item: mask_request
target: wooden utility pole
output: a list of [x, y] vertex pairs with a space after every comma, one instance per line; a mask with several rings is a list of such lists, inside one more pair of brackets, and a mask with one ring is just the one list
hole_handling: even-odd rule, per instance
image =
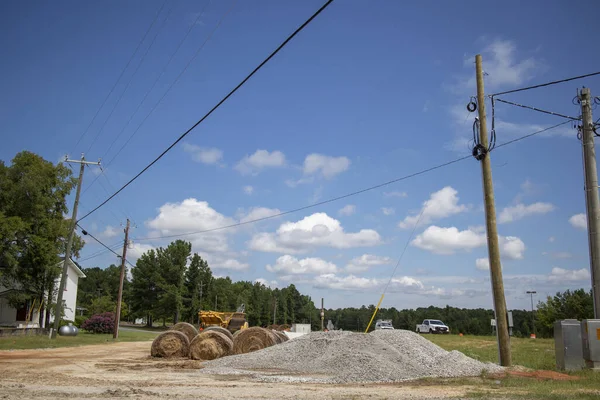
[[117, 305], [115, 316], [114, 330], [113, 334], [113, 338], [116, 339], [118, 338], [118, 333], [120, 321], [122, 299], [124, 279], [125, 275], [126, 263], [126, 255], [128, 244], [129, 244], [128, 237], [130, 225], [130, 220], [127, 218], [126, 227], [124, 230], [125, 235], [124, 240], [123, 250], [121, 260], [121, 266], [119, 286], [118, 292]]
[[321, 306], [321, 311], [320, 315], [321, 317], [321, 331], [324, 331], [324, 300], [322, 297]]
[[274, 301], [273, 318], [273, 323], [271, 324], [275, 325], [276, 321], [276, 317], [277, 303], [277, 298], [275, 298]]
[[531, 298], [531, 303], [532, 321], [532, 329], [534, 339], [536, 337], [535, 318], [534, 310], [533, 295], [537, 293], [536, 291], [528, 291], [525, 293], [530, 294]]
[[62, 318], [63, 296], [66, 284], [66, 280], [68, 272], [68, 263], [70, 262], [72, 246], [77, 222], [77, 213], [83, 178], [85, 165], [100, 165], [100, 161], [96, 162], [86, 162], [83, 152], [80, 160], [69, 160], [67, 156], [65, 156], [65, 162], [70, 163], [80, 163], [80, 169], [75, 198], [71, 220], [71, 225], [67, 243], [60, 282], [58, 290], [57, 299], [55, 307], [53, 329], [50, 336], [53, 340], [56, 338], [61, 318]]
[[478, 109], [479, 115], [479, 138], [480, 144], [484, 150], [481, 159], [483, 182], [488, 252], [496, 321], [499, 355], [499, 362], [501, 366], [511, 366], [510, 338], [508, 328], [507, 311], [503, 283], [496, 218], [496, 214], [490, 155], [488, 151], [488, 140], [486, 119], [482, 59], [481, 55], [476, 55], [476, 73]]
[[580, 92], [579, 98], [581, 106], [582, 118], [582, 141], [584, 165], [586, 204], [587, 220], [592, 288], [592, 292], [594, 308], [594, 316], [596, 319], [600, 318], [600, 210], [600, 206], [598, 188], [598, 181], [593, 129], [594, 127], [591, 104], [593, 100], [589, 88], [583, 88]]

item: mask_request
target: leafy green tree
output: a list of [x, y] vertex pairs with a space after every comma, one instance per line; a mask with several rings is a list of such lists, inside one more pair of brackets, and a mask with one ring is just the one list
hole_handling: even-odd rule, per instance
[[135, 267], [132, 268], [131, 296], [130, 301], [134, 315], [139, 316], [146, 316], [147, 325], [152, 327], [154, 319], [162, 317], [158, 313], [158, 308], [159, 296], [161, 291], [157, 282], [161, 281], [160, 266], [156, 250], [151, 250], [141, 255], [137, 261]]
[[544, 337], [551, 337], [553, 334], [553, 326], [555, 321], [566, 319], [588, 319], [593, 318], [593, 302], [591, 289], [588, 293], [583, 289], [579, 289], [573, 291], [567, 290], [564, 292], [559, 292], [553, 297], [548, 296], [545, 302], [538, 302], [536, 317], [536, 327], [540, 335]]
[[[31, 152], [24, 151], [16, 155], [8, 167], [0, 160], [0, 267], [2, 284], [15, 289], [8, 301], [15, 307], [34, 300], [48, 304], [55, 290], [54, 284], [62, 269], [58, 265], [61, 256], [64, 252], [71, 222], [63, 217], [68, 213], [66, 197], [74, 187], [76, 182], [69, 169], [61, 164], [56, 165]], [[79, 252], [83, 246], [83, 242], [77, 235], [74, 239], [73, 256], [79, 258]]]
[[184, 284], [185, 288], [185, 297], [184, 302], [185, 314], [184, 318], [189, 322], [193, 323], [198, 321], [198, 312], [202, 307], [202, 301], [206, 294], [206, 289], [209, 283], [212, 279], [212, 273], [206, 261], [196, 253], [192, 257], [190, 264], [185, 273], [185, 280]]
[[165, 248], [159, 248], [157, 251], [161, 277], [159, 286], [162, 290], [159, 300], [159, 308], [163, 316], [167, 316], [171, 311], [175, 323], [179, 322], [183, 306], [184, 292], [185, 274], [187, 261], [191, 253], [191, 243], [180, 240], [171, 243]]

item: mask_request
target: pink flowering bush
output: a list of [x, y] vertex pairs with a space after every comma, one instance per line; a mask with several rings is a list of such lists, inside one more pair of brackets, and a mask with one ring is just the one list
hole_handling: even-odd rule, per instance
[[114, 321], [115, 315], [111, 312], [103, 312], [105, 313], [94, 315], [82, 323], [81, 329], [94, 333], [112, 333], [114, 329]]

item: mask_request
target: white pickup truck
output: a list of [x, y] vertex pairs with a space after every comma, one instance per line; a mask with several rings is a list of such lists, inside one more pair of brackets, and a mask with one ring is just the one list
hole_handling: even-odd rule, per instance
[[394, 330], [394, 328], [391, 320], [377, 320], [375, 327], [376, 330]]
[[437, 333], [450, 334], [450, 328], [441, 321], [439, 320], [427, 319], [421, 324], [416, 325], [416, 333], [430, 333], [432, 334]]

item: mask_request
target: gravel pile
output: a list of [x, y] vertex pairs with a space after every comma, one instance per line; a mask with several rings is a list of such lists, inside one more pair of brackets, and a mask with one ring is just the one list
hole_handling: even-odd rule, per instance
[[330, 332], [315, 332], [266, 349], [251, 353], [227, 357], [204, 363], [205, 367], [201, 373], [216, 374], [246, 374], [262, 381], [312, 382], [337, 383], [370, 382], [393, 382], [418, 379], [428, 377], [455, 377], [480, 375], [482, 371], [499, 372], [502, 368], [494, 364], [486, 364], [472, 359], [457, 351], [448, 352], [417, 334], [409, 331], [399, 330], [381, 330], [368, 334], [334, 331]]

